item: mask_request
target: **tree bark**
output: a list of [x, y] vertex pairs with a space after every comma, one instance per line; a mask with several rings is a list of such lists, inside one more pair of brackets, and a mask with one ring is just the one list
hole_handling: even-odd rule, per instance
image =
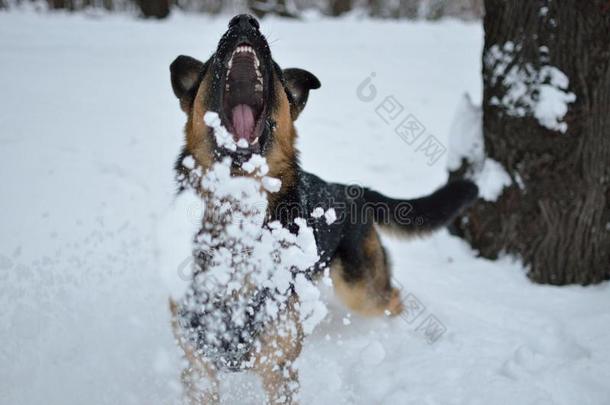
[[151, 17], [160, 19], [165, 18], [169, 15], [170, 11], [170, 0], [138, 0], [137, 2], [142, 12], [142, 14], [146, 19]]
[[328, 3], [330, 14], [333, 16], [338, 16], [343, 14], [352, 10], [352, 0], [329, 0]]
[[[479, 200], [466, 216], [456, 221], [455, 225], [461, 235], [485, 257], [494, 259], [504, 252], [521, 257], [529, 272], [528, 276], [535, 282], [558, 285], [574, 283], [585, 285], [610, 279], [610, 2], [606, 0], [571, 1], [543, 0], [516, 1], [485, 0], [483, 70], [483, 131], [486, 156], [499, 162], [512, 179], [512, 185], [506, 188], [496, 201]], [[577, 98], [569, 105], [563, 120], [567, 125], [565, 133], [542, 126], [531, 111], [520, 116], [510, 115], [505, 106], [497, 104], [509, 91], [505, 80], [511, 73], [511, 69], [540, 69], [544, 66], [555, 66], [569, 78], [569, 89]], [[510, 62], [504, 65], [495, 63], [489, 55], [509, 42], [513, 51]], [[463, 167], [451, 176], [460, 176], [472, 170], [472, 166], [463, 160]]]

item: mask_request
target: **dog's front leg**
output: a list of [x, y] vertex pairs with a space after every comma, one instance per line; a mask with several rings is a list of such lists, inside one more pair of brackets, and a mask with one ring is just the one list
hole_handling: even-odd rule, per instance
[[219, 381], [217, 377], [216, 370], [211, 366], [197, 359], [189, 358], [187, 353], [187, 359], [189, 363], [182, 372], [181, 377], [184, 390], [185, 402], [189, 405], [215, 405], [220, 403], [219, 390]]
[[303, 335], [299, 314], [295, 309], [296, 297], [291, 297], [286, 312], [282, 313], [278, 320], [268, 327], [259, 339], [260, 345], [255, 354], [255, 364], [254, 369], [261, 378], [268, 397], [269, 404], [276, 405], [297, 405], [296, 396], [299, 389], [298, 373], [294, 366], [294, 362], [301, 352]]
[[170, 311], [172, 315], [172, 328], [176, 339], [180, 347], [183, 349], [185, 357], [188, 363], [181, 373], [181, 380], [184, 391], [185, 402], [189, 405], [198, 405], [219, 404], [219, 383], [215, 367], [197, 354], [191, 345], [185, 342], [182, 338], [178, 321], [178, 306], [174, 300], [170, 298], [169, 303]]
[[292, 364], [270, 364], [258, 370], [259, 375], [261, 376], [264, 387], [268, 397], [268, 403], [271, 405], [297, 405], [296, 396], [299, 389], [298, 372], [293, 368]]

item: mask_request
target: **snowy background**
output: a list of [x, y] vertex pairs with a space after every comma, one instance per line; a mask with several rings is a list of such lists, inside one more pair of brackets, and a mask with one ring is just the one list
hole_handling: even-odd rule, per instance
[[[0, 309], [0, 404], [179, 404], [181, 358], [170, 331], [167, 298], [188, 257], [190, 246], [178, 223], [196, 221], [197, 207], [174, 204], [173, 162], [181, 144], [184, 118], [171, 91], [168, 65], [179, 53], [204, 59], [213, 51], [229, 17], [186, 16], [175, 13], [165, 22], [142, 22], [127, 16], [44, 15], [25, 11], [0, 12]], [[607, 283], [596, 287], [555, 287], [530, 285], [519, 262], [508, 257], [495, 262], [479, 259], [465, 243], [443, 231], [428, 239], [403, 242], [387, 240], [397, 280], [411, 309], [407, 316], [394, 319], [363, 319], [344, 310], [325, 285], [320, 286], [331, 311], [306, 342], [299, 362], [303, 404], [607, 404], [610, 399], [610, 293]], [[432, 191], [446, 181], [448, 152], [431, 159], [419, 145], [427, 138], [448, 146], [452, 128], [472, 128], [472, 113], [464, 121], [464, 92], [480, 104], [482, 31], [480, 24], [445, 20], [438, 23], [309, 18], [301, 22], [268, 17], [261, 22], [276, 60], [284, 67], [302, 67], [315, 73], [323, 87], [310, 94], [309, 103], [298, 122], [303, 167], [327, 179], [370, 186], [393, 196], [412, 197]], [[262, 403], [262, 391], [257, 380], [247, 375], [228, 375], [222, 380], [225, 404]], [[426, 128], [421, 137], [411, 143], [393, 130], [409, 114]], [[356, 89], [371, 76], [376, 95], [372, 101], [364, 101]], [[380, 106], [387, 97], [404, 107], [392, 121]]]

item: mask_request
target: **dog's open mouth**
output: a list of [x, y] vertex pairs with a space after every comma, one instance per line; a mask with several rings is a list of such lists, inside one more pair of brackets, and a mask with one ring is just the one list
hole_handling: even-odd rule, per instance
[[232, 135], [239, 149], [255, 152], [260, 150], [259, 139], [263, 131], [264, 123], [264, 115], [266, 107], [264, 101], [264, 79], [261, 69], [261, 64], [254, 48], [246, 44], [240, 44], [233, 51], [226, 63], [226, 76], [224, 82], [221, 117], [223, 124]]

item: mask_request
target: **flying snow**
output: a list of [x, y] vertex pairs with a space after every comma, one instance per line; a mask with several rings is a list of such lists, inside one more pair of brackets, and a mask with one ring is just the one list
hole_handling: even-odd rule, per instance
[[[267, 193], [279, 192], [281, 180], [266, 175], [268, 168], [265, 158], [255, 154], [240, 167], [251, 176], [232, 176], [232, 158], [226, 157], [202, 174], [200, 168], [193, 169], [201, 176], [200, 185], [206, 196], [202, 228], [195, 236], [193, 280], [180, 304], [180, 322], [183, 338], [199, 347], [207, 357], [213, 359], [220, 367], [243, 368], [249, 365], [245, 356], [252, 348], [257, 349], [259, 334], [265, 326], [281, 317], [290, 304], [296, 308], [305, 333], [309, 334], [326, 315], [326, 305], [321, 301], [319, 289], [303, 273], [315, 265], [319, 258], [312, 229], [304, 218], [297, 218], [298, 233], [294, 234], [277, 221], [267, 223]], [[225, 138], [225, 133], [213, 114], [207, 113], [205, 121], [213, 126], [217, 139], [227, 147], [233, 142]], [[294, 325], [284, 319], [283, 327], [295, 329]], [[298, 295], [298, 302], [293, 302], [293, 290]]]

